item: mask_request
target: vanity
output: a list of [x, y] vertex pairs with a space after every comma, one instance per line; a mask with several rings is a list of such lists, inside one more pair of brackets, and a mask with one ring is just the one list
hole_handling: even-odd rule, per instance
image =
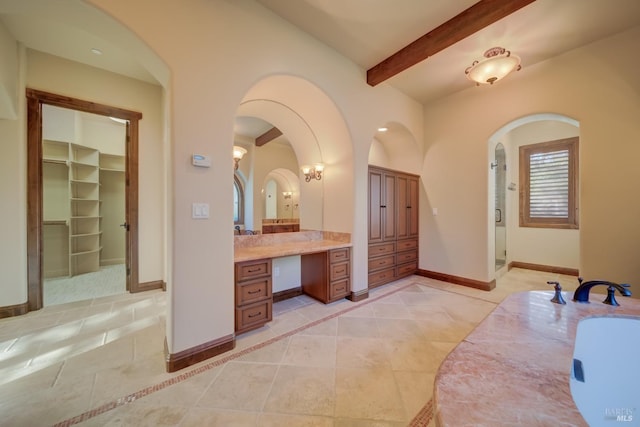
[[326, 304], [330, 303], [349, 296], [351, 292], [351, 245], [350, 234], [316, 231], [289, 232], [260, 235], [236, 236], [234, 245], [235, 279], [235, 330], [238, 335], [261, 327], [272, 320], [273, 291], [272, 286], [274, 260], [283, 257], [300, 255], [300, 286], [296, 291], [306, 294]]
[[[601, 303], [604, 295], [591, 294], [591, 303], [573, 303], [571, 294], [563, 292], [567, 305], [550, 303], [553, 292], [533, 291], [511, 294], [450, 353], [439, 368], [434, 387], [434, 416], [436, 426], [535, 426], [588, 426], [573, 400], [570, 382], [574, 360], [574, 344], [578, 324], [581, 320], [596, 317], [640, 317], [640, 299], [619, 298], [619, 308]], [[628, 411], [635, 408], [608, 407], [603, 401], [601, 411], [603, 423], [615, 425], [618, 412]], [[621, 346], [637, 343], [637, 336], [621, 343]], [[610, 369], [620, 369], [621, 365], [614, 361]], [[612, 418], [613, 423], [605, 423]]]

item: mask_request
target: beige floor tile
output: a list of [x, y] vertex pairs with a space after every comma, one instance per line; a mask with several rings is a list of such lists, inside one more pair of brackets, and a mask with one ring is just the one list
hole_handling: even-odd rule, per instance
[[372, 317], [353, 317], [341, 316], [337, 319], [338, 323], [338, 336], [349, 337], [364, 337], [375, 338], [380, 336], [376, 320], [373, 316], [373, 311], [372, 313]]
[[386, 340], [384, 343], [389, 360], [393, 369], [397, 371], [411, 371], [427, 373], [436, 373], [441, 363], [450, 351], [454, 348], [457, 343], [429, 342], [423, 339], [407, 340], [393, 339], [395, 340]]
[[[498, 279], [495, 291], [487, 292], [414, 276], [371, 290], [368, 299], [357, 303], [345, 300], [326, 305], [306, 297], [281, 306], [273, 322], [262, 328], [236, 337], [236, 349], [189, 368], [207, 367], [201, 373], [155, 391], [153, 386], [189, 371], [168, 374], [165, 370], [164, 351], [167, 294], [159, 291], [99, 298], [94, 300], [48, 307], [18, 318], [0, 319], [0, 381], [10, 381], [0, 387], [0, 425], [27, 426], [50, 425], [144, 389], [148, 395], [88, 420], [82, 425], [279, 426], [399, 427], [407, 425], [432, 395], [433, 379], [441, 362], [451, 349], [510, 293], [538, 289], [551, 290], [546, 280], [559, 280], [568, 292], [578, 284], [574, 277], [514, 269]], [[277, 336], [302, 327], [297, 334], [281, 338]], [[210, 370], [211, 364], [222, 359], [231, 360]], [[305, 327], [318, 319], [328, 319], [310, 327]]]
[[397, 304], [387, 303], [386, 298], [385, 297], [385, 302], [377, 302], [372, 304], [373, 312], [377, 318], [409, 319], [412, 317], [408, 309], [403, 303]]
[[95, 383], [92, 396], [92, 406], [97, 407], [141, 390], [170, 378], [171, 374], [166, 373], [165, 361], [162, 354], [158, 353], [157, 357], [151, 357], [97, 372], [95, 376]]
[[296, 334], [292, 336], [285, 354], [282, 360], [282, 364], [290, 365], [316, 367], [334, 367], [336, 359], [336, 337], [318, 336], [313, 336]]
[[211, 384], [218, 376], [224, 367], [218, 366], [195, 375], [183, 381], [165, 388], [141, 398], [140, 401], [144, 404], [156, 405], [179, 406], [190, 408], [195, 406], [204, 394]]
[[391, 370], [378, 367], [369, 369], [338, 368], [336, 372], [336, 395], [335, 416], [339, 418], [349, 418], [394, 421], [407, 421], [407, 417], [401, 397]]
[[278, 365], [241, 362], [228, 362], [197, 403], [197, 407], [203, 407], [252, 411], [260, 411], [263, 405], [278, 369]]
[[162, 427], [177, 426], [187, 414], [188, 409], [183, 407], [175, 406], [165, 406], [147, 405], [140, 402], [121, 406], [113, 410], [102, 414], [83, 423], [82, 425], [88, 427], [123, 427], [127, 426], [144, 427]]
[[338, 318], [331, 318], [316, 325], [304, 330], [299, 333], [302, 335], [328, 336], [337, 336]]
[[334, 422], [334, 427], [406, 427], [408, 423], [404, 422], [398, 422], [378, 420], [363, 419], [343, 418], [336, 418]]
[[286, 337], [241, 356], [236, 360], [240, 361], [266, 363], [280, 363], [282, 360], [288, 348], [291, 337]]
[[410, 371], [394, 371], [394, 375], [404, 406], [406, 413], [410, 420], [414, 418], [424, 406], [433, 396], [433, 387], [435, 379], [435, 374]]
[[301, 415], [275, 414], [271, 413], [262, 413], [259, 417], [256, 425], [259, 427], [333, 427], [334, 425], [333, 419], [329, 417], [309, 416]]
[[391, 365], [389, 360], [383, 340], [378, 338], [367, 338], [339, 337], [337, 341], [337, 351], [336, 366], [340, 368], [373, 368], [378, 367], [390, 369]]
[[333, 416], [335, 401], [335, 370], [328, 368], [311, 368], [295, 366], [281, 366], [278, 372], [264, 407], [265, 412], [293, 414], [303, 414], [325, 416]]
[[211, 408], [194, 408], [188, 411], [188, 412], [179, 425], [182, 427], [255, 427], [257, 424], [258, 413], [252, 412], [246, 412], [226, 410]]

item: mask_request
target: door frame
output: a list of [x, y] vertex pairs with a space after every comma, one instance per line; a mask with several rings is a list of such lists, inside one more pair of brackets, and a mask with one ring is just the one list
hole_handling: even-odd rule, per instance
[[27, 270], [28, 295], [27, 306], [28, 311], [38, 310], [43, 307], [43, 190], [42, 167], [42, 104], [127, 120], [127, 132], [125, 154], [125, 222], [128, 226], [126, 234], [126, 289], [133, 293], [148, 289], [141, 289], [138, 276], [138, 142], [139, 122], [142, 118], [142, 113], [28, 88], [26, 90], [27, 104]]

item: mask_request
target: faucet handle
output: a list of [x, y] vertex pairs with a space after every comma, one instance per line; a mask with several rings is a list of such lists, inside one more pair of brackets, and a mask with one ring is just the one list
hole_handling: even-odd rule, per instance
[[566, 302], [563, 297], [561, 293], [562, 288], [559, 282], [555, 281], [547, 281], [547, 284], [555, 286], [554, 287], [555, 293], [553, 298], [550, 301], [554, 303], [561, 304], [566, 304]]

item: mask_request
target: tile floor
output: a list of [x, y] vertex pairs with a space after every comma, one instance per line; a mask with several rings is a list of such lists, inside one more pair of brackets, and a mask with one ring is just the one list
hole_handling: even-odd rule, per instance
[[546, 280], [559, 280], [565, 290], [574, 290], [578, 283], [575, 277], [515, 269], [499, 277], [496, 288], [489, 293], [413, 275], [371, 291], [369, 299], [356, 303], [344, 300], [326, 306], [304, 296], [274, 304], [274, 320], [263, 328], [238, 336], [235, 350], [172, 374], [165, 373], [164, 350], [166, 294], [160, 291], [114, 296], [53, 306], [17, 318], [0, 319], [0, 426], [64, 426], [78, 424], [89, 426], [309, 426], [359, 427], [432, 426], [432, 386], [440, 362], [505, 296], [513, 292], [549, 288]]

